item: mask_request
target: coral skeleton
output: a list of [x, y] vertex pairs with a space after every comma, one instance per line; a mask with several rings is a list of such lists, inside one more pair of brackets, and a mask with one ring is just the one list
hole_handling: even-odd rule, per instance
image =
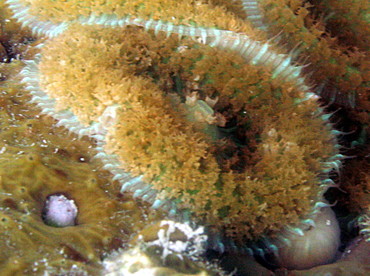
[[78, 212], [78, 208], [73, 200], [69, 199], [63, 195], [51, 195], [46, 201], [44, 209], [44, 220], [47, 225], [58, 227], [62, 227], [73, 226], [76, 224], [76, 220]]
[[[166, 259], [169, 254], [173, 254], [178, 255], [179, 258], [183, 258], [181, 254], [187, 253], [187, 255], [195, 259], [205, 252], [204, 244], [206, 243], [207, 237], [204, 233], [204, 227], [199, 227], [196, 229], [192, 229], [189, 224], [184, 223], [180, 223], [168, 220], [166, 221], [161, 221], [160, 227], [167, 226], [167, 229], [162, 228], [157, 232], [158, 239], [147, 243], [147, 246], [160, 246], [163, 250], [162, 255], [162, 259]], [[176, 232], [176, 231], [180, 231], [186, 237], [184, 241], [180, 240], [172, 241], [170, 236]]]

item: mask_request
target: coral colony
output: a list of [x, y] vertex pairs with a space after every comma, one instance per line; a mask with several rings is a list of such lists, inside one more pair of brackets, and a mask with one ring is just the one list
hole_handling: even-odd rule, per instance
[[[367, 109], [369, 102], [366, 82], [370, 81], [368, 71], [369, 61], [365, 54], [368, 49], [369, 41], [369, 26], [367, 17], [369, 8], [361, 1], [356, 1], [350, 5], [345, 1], [328, 0], [320, 1], [314, 0], [302, 5], [302, 1], [260, 0], [259, 5], [259, 14], [263, 14], [264, 23], [262, 27], [258, 22], [254, 25], [260, 28], [264, 27], [273, 35], [281, 34], [281, 38], [289, 49], [293, 49], [297, 44], [299, 46], [296, 54], [306, 57], [306, 62], [315, 66], [311, 77], [320, 87], [317, 91], [325, 97], [329, 97], [338, 104]], [[322, 13], [326, 18], [310, 18], [306, 15], [311, 11]], [[330, 31], [338, 39], [335, 39], [329, 35], [323, 35], [325, 28], [325, 23], [329, 27], [335, 25]], [[246, 5], [246, 13], [253, 17], [255, 11]], [[349, 18], [355, 19], [349, 24]]]
[[[302, 25], [308, 6], [296, 1], [297, 16], [281, 1], [236, 1], [228, 4], [223, 1], [159, 1], [47, 1], [7, 0], [9, 6], [18, 20], [46, 39], [35, 59], [26, 61], [26, 66], [22, 72], [24, 85], [43, 112], [55, 118], [58, 124], [81, 136], [87, 135], [95, 138], [98, 143], [99, 157], [122, 185], [122, 192], [132, 192], [134, 197], [152, 203], [152, 208], [166, 211], [171, 218], [205, 226], [208, 232], [208, 247], [218, 251], [242, 251], [258, 254], [273, 253], [280, 264], [292, 268], [305, 268], [332, 261], [339, 244], [339, 230], [335, 217], [322, 196], [334, 184], [328, 174], [340, 169], [342, 156], [338, 151], [336, 133], [329, 122], [330, 114], [325, 114], [318, 103], [318, 98], [306, 83], [302, 73], [302, 66], [295, 65], [292, 58], [301, 54], [318, 68], [311, 79], [334, 91], [345, 84], [351, 86], [350, 105], [363, 104], [363, 67], [361, 49], [354, 49], [347, 55], [333, 48], [329, 39], [319, 39], [320, 31], [312, 21], [308, 29]], [[46, 217], [58, 225], [67, 226], [75, 219], [53, 214], [55, 210], [70, 210], [73, 202], [60, 197], [48, 199]], [[271, 27], [274, 34], [282, 30], [281, 43], [271, 43], [265, 31]], [[292, 50], [300, 40], [303, 44], [290, 54], [275, 44], [284, 44]], [[246, 20], [239, 14], [244, 9], [251, 20]], [[324, 248], [319, 257], [311, 255]], [[293, 16], [297, 23], [286, 24]], [[339, 92], [331, 92], [331, 96], [338, 98]]]

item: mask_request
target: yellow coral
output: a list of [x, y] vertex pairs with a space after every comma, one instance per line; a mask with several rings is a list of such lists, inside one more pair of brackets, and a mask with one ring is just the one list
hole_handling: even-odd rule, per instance
[[[298, 51], [300, 58], [311, 65], [312, 79], [319, 85], [323, 85], [323, 89], [319, 93], [330, 102], [334, 101], [338, 104], [347, 107], [369, 110], [369, 99], [365, 91], [370, 79], [367, 69], [370, 63], [369, 59], [366, 54], [366, 42], [370, 34], [370, 26], [364, 15], [369, 8], [367, 1], [358, 1], [353, 5], [345, 1], [331, 1], [336, 3], [326, 10], [333, 9], [333, 13], [326, 11], [335, 19], [327, 19], [335, 22], [334, 27], [327, 23], [320, 17], [316, 18], [315, 14], [329, 5], [326, 0], [316, 6], [301, 0], [265, 0], [260, 2], [260, 6], [270, 33], [275, 35], [280, 33], [290, 50], [298, 46]], [[358, 28], [362, 30], [357, 33], [357, 45], [354, 45], [355, 41], [348, 42], [343, 39], [334, 38], [333, 34], [340, 32], [340, 36], [347, 36], [335, 18], [352, 18], [356, 20], [343, 20], [342, 24], [345, 29]], [[348, 15], [338, 15], [339, 11], [343, 11], [343, 8], [348, 9]], [[352, 31], [349, 36], [353, 37]]]
[[[313, 209], [313, 203], [321, 197], [318, 174], [327, 168], [326, 162], [336, 151], [330, 129], [321, 118], [315, 98], [301, 100], [307, 95], [295, 87], [295, 83], [272, 78], [270, 67], [247, 65], [241, 57], [231, 52], [218, 50], [189, 40], [148, 33], [136, 27], [118, 29], [93, 26], [76, 26], [46, 44], [39, 66], [41, 85], [45, 92], [57, 99], [59, 109], [71, 109], [85, 125], [96, 121], [108, 106], [117, 105], [114, 125], [109, 127], [105, 147], [108, 152], [118, 156], [122, 167], [135, 175], [142, 175], [165, 197], [180, 200], [182, 206], [195, 214], [199, 220], [224, 228], [228, 234], [239, 239], [260, 237], [263, 233], [276, 232], [284, 225], [297, 223]], [[197, 129], [195, 123], [186, 120], [186, 110], [181, 103], [177, 109], [170, 95], [174, 93], [183, 100], [197, 90], [200, 99], [219, 98], [213, 109], [226, 118], [228, 122], [236, 121], [234, 136], [244, 145], [239, 146], [229, 137], [215, 142]]]
[[[182, 1], [172, 0], [146, 0], [124, 1], [115, 0], [110, 2], [96, 0], [94, 1], [79, 1], [73, 0], [69, 1], [31, 0], [19, 0], [24, 6], [29, 8], [29, 12], [40, 20], [58, 23], [65, 21], [73, 21], [83, 16], [87, 17], [91, 16], [112, 15], [118, 18], [126, 16], [133, 16], [148, 20], [148, 19], [157, 20], [190, 26], [212, 27], [246, 33], [252, 36], [256, 36], [259, 32], [253, 29], [250, 24], [230, 11], [234, 9], [228, 4], [221, 5], [215, 1], [200, 1], [186, 0]], [[224, 7], [230, 6], [228, 10]]]

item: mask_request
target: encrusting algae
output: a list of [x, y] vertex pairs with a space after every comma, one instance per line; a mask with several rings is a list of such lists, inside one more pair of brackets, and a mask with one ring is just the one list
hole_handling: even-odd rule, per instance
[[[328, 120], [330, 115], [323, 112], [301, 75], [301, 67], [292, 65], [291, 57], [271, 50], [277, 48], [264, 40], [264, 34], [251, 28], [241, 14], [232, 14], [237, 9], [232, 5], [225, 5], [220, 1], [150, 1], [130, 1], [100, 5], [99, 1], [58, 2], [32, 1], [8, 0], [16, 17], [36, 31], [49, 37], [34, 60], [26, 61], [27, 66], [22, 72], [24, 85], [42, 111], [58, 120], [58, 124], [78, 134], [91, 136], [98, 141], [98, 155], [122, 185], [121, 192], [128, 192], [152, 204], [152, 208], [165, 210], [171, 216], [206, 225], [210, 234], [209, 247], [221, 251], [225, 250], [268, 252], [276, 254], [279, 248], [288, 245], [293, 235], [303, 235], [306, 230], [315, 228], [315, 219], [327, 205], [322, 195], [333, 183], [329, 176], [333, 169], [339, 170], [341, 156], [338, 152], [335, 134]], [[185, 14], [190, 6], [192, 14]]]

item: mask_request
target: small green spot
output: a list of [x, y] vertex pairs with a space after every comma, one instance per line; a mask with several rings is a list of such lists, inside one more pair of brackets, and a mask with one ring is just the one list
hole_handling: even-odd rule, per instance
[[162, 63], [164, 64], [168, 64], [169, 60], [170, 62], [170, 57], [165, 57], [162, 59]]
[[218, 216], [221, 218], [226, 218], [229, 214], [231, 208], [229, 207], [231, 206], [225, 206], [219, 209], [218, 210]]
[[184, 87], [181, 79], [177, 74], [175, 77], [175, 88], [177, 93], [181, 94]]
[[233, 196], [239, 198], [243, 195], [243, 193], [240, 188], [241, 187], [237, 186], [232, 193]]
[[200, 190], [196, 190], [188, 189], [185, 191], [190, 195], [196, 195], [199, 191]]
[[222, 191], [223, 189], [223, 183], [221, 179], [219, 178], [215, 184], [215, 186], [218, 191]]
[[190, 23], [188, 24], [194, 27], [198, 27], [197, 23], [194, 21], [190, 19], [188, 23]]
[[330, 58], [329, 61], [329, 63], [333, 64], [337, 64], [337, 62], [335, 58]]
[[360, 71], [356, 68], [351, 66], [347, 66], [346, 69], [346, 73], [347, 71], [346, 75], [351, 76], [349, 75], [356, 74], [360, 74]]
[[137, 12], [141, 10], [144, 10], [145, 8], [145, 4], [143, 3], [139, 4], [138, 4], [135, 9], [136, 11]]
[[165, 173], [167, 168], [162, 162], [159, 166], [161, 174], [161, 175]]
[[206, 203], [204, 208], [206, 211], [211, 210], [212, 203], [209, 199], [207, 203]]

